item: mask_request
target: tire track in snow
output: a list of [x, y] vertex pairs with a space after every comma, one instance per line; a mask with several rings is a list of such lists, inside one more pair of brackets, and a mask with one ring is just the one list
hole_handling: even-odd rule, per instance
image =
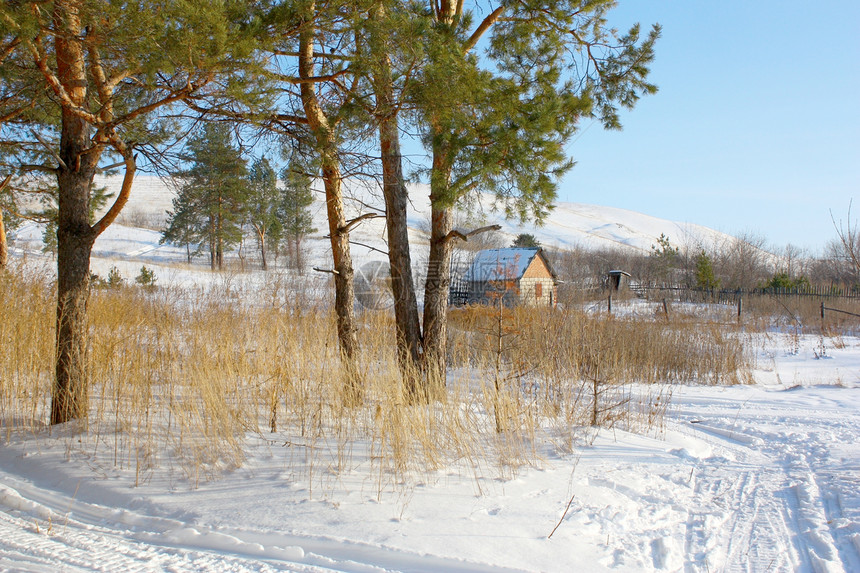
[[[692, 499], [697, 501], [687, 517], [685, 549], [685, 572], [722, 570], [746, 572], [765, 571], [803, 571], [816, 572], [860, 571], [860, 537], [857, 515], [844, 515], [844, 495], [854, 496], [859, 481], [857, 472], [833, 467], [829, 449], [838, 441], [833, 432], [822, 430], [834, 422], [826, 416], [802, 420], [809, 427], [807, 432], [791, 426], [797, 420], [781, 411], [768, 412], [757, 409], [753, 415], [728, 417], [722, 412], [693, 426], [694, 433], [726, 454], [730, 459], [719, 457], [699, 460]], [[857, 427], [845, 428], [848, 437], [857, 435]], [[850, 508], [858, 505], [852, 498]]]
[[423, 556], [380, 546], [322, 538], [311, 538], [268, 531], [238, 530], [197, 525], [164, 517], [156, 517], [75, 500], [71, 507], [61, 507], [65, 499], [62, 495], [30, 484], [20, 484], [20, 491], [7, 486], [0, 486], [0, 570], [19, 570], [25, 563], [27, 571], [56, 571], [59, 562], [63, 571], [126, 571], [130, 573], [160, 571], [263, 572], [290, 571], [311, 573], [324, 572], [374, 573], [388, 571], [486, 573], [505, 569], [432, 556]]

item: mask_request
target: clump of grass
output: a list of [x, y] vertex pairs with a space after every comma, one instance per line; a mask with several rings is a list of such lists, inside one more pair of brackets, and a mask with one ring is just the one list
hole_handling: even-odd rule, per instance
[[[540, 464], [548, 444], [569, 450], [582, 428], [594, 425], [659, 428], [671, 393], [665, 385], [683, 382], [734, 383], [743, 381], [748, 364], [739, 335], [717, 325], [684, 320], [621, 320], [578, 313], [531, 309], [478, 308], [452, 311], [448, 391], [443, 401], [415, 405], [406, 400], [393, 344], [395, 330], [391, 312], [364, 312], [359, 317], [362, 348], [356, 367], [364, 386], [360, 403], [353, 404], [338, 349], [332, 308], [309, 281], [274, 274], [253, 292], [243, 291], [230, 274], [210, 290], [159, 288], [93, 289], [90, 302], [90, 397], [88, 426], [73, 447], [83, 449], [92, 463], [106, 463], [135, 471], [139, 481], [145, 481], [157, 467], [177, 467], [193, 484], [243, 463], [248, 437], [259, 436], [284, 448], [287, 465], [309, 482], [312, 495], [332, 487], [337, 475], [361, 463], [371, 464], [379, 491], [409, 483], [413, 476], [455, 466], [479, 476], [490, 463], [500, 475], [511, 475], [521, 465]], [[0, 310], [3, 314], [0, 362], [0, 415], [7, 440], [13, 432], [36, 429], [48, 417], [53, 370], [54, 286], [48, 278], [12, 272], [0, 275]], [[647, 387], [647, 391], [633, 390], [633, 382]]]

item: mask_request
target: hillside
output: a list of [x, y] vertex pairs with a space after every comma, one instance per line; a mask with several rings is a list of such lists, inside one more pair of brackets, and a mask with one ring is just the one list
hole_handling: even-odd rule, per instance
[[[685, 247], [718, 245], [733, 239], [729, 235], [698, 225], [671, 221], [623, 209], [575, 203], [559, 203], [542, 226], [524, 225], [505, 220], [502, 213], [493, 210], [492, 199], [485, 198], [468, 215], [467, 228], [494, 223], [502, 225], [500, 242], [510, 243], [518, 233], [532, 233], [545, 247], [566, 249], [581, 247], [590, 249], [605, 248], [623, 248], [648, 252], [661, 234], [667, 235], [675, 246]], [[139, 174], [135, 179], [131, 197], [117, 223], [97, 241], [94, 252], [96, 258], [124, 259], [154, 264], [185, 260], [183, 248], [158, 244], [159, 233], [176, 192], [159, 177]], [[419, 184], [414, 190], [408, 218], [413, 249], [413, 260], [417, 262], [426, 258], [430, 208], [427, 187]], [[358, 243], [353, 248], [353, 255], [358, 263], [385, 258], [383, 254], [372, 249], [386, 250], [384, 220], [369, 220], [356, 228], [351, 237]], [[327, 266], [330, 258], [323, 193], [319, 189], [312, 210], [317, 231], [309, 237], [306, 244], [310, 266]], [[347, 206], [354, 215], [383, 207], [380, 190], [354, 186], [349, 191]], [[13, 249], [34, 253], [40, 251], [41, 229], [32, 223], [18, 231]], [[121, 182], [121, 177], [98, 178], [97, 183], [116, 193]]]

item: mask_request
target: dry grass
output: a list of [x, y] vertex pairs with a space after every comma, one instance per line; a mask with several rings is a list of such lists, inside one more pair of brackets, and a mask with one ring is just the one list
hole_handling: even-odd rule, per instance
[[[394, 326], [389, 312], [365, 312], [360, 316], [362, 349], [359, 367], [365, 386], [362, 404], [350, 406], [340, 365], [333, 314], [323, 297], [276, 275], [251, 297], [239, 296], [228, 279], [211, 290], [127, 287], [94, 290], [90, 302], [90, 397], [88, 426], [74, 443], [93, 462], [133, 469], [143, 482], [156, 467], [174, 466], [195, 482], [242, 463], [248, 437], [259, 436], [285, 447], [289, 464], [309, 481], [312, 492], [329, 487], [338, 474], [360, 463], [371, 463], [380, 491], [406, 483], [410, 476], [454, 465], [481, 476], [488, 464], [505, 476], [524, 464], [538, 464], [548, 448], [570, 449], [585, 426], [618, 424], [630, 428], [659, 428], [671, 393], [666, 385], [679, 382], [734, 383], [745, 381], [749, 367], [738, 336], [718, 326], [684, 321], [628, 321], [590, 316], [582, 313], [486, 308], [452, 312], [450, 372], [446, 401], [414, 406], [406, 401], [393, 347]], [[48, 417], [54, 353], [54, 286], [43, 277], [10, 272], [0, 275], [0, 341], [0, 424], [7, 440], [15, 433], [40, 430]]]
[[[860, 335], [860, 299], [839, 298], [825, 299], [803, 296], [758, 296], [749, 298], [744, 301], [744, 321], [753, 328], [761, 330], [776, 329], [792, 331], [796, 328], [805, 333], [831, 336]], [[824, 321], [821, 317], [821, 303], [827, 308], [841, 310], [858, 316], [826, 310]]]

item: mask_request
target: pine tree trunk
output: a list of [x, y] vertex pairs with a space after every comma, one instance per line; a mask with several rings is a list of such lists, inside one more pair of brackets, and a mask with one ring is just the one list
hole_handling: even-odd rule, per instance
[[424, 306], [424, 360], [429, 385], [434, 393], [443, 392], [446, 384], [447, 360], [447, 315], [451, 276], [452, 243], [449, 235], [453, 228], [453, 209], [448, 200], [451, 172], [447, 151], [441, 143], [435, 143], [433, 151], [433, 166], [431, 176], [431, 233]]
[[221, 271], [223, 267], [223, 232], [222, 215], [219, 207], [219, 212], [216, 219], [215, 242], [215, 247], [216, 265], [218, 270]]
[[[77, 419], [85, 419], [87, 415], [87, 311], [90, 272], [89, 265], [90, 255], [96, 235], [89, 223], [90, 191], [100, 152], [90, 149], [89, 128], [85, 121], [64, 106], [61, 117], [61, 134], [59, 156], [62, 162], [57, 171], [58, 193], [57, 259], [58, 271], [57, 283], [56, 378], [52, 395], [51, 424], [58, 424]], [[73, 104], [81, 107], [86, 99], [86, 76], [84, 54], [79, 39], [82, 29], [77, 4], [59, 0], [54, 6], [54, 24], [57, 30], [65, 30], [67, 34], [56, 34], [55, 41], [58, 78]]]
[[[59, 424], [75, 419], [85, 419], [87, 415], [88, 393], [87, 358], [87, 309], [90, 273], [89, 262], [94, 239], [89, 224], [89, 193], [94, 171], [81, 172], [61, 172], [58, 178], [60, 202], [57, 235], [58, 250], [57, 255], [58, 276], [57, 289], [57, 336], [56, 379], [52, 400], [51, 424]], [[65, 161], [72, 161], [71, 156], [64, 157]]]
[[447, 360], [447, 314], [451, 275], [450, 270], [452, 251], [452, 246], [449, 235], [453, 225], [453, 209], [435, 203], [431, 196], [431, 233], [424, 306], [424, 354], [425, 366], [428, 383], [433, 394], [444, 392], [446, 382]]
[[6, 268], [8, 264], [8, 247], [4, 222], [2, 209], [0, 209], [0, 271]]
[[380, 135], [383, 172], [383, 191], [386, 208], [386, 219], [389, 253], [389, 260], [393, 291], [398, 353], [402, 370], [406, 378], [408, 391], [414, 395], [418, 390], [415, 383], [416, 369], [420, 365], [421, 353], [421, 335], [416, 293], [412, 273], [407, 221], [408, 194], [402, 175], [401, 155], [396, 120], [392, 118], [384, 121], [380, 124]]
[[412, 273], [407, 221], [408, 192], [402, 175], [402, 160], [390, 68], [387, 54], [382, 53], [377, 56], [378, 69], [374, 80], [377, 102], [383, 183], [383, 194], [385, 199], [390, 272], [392, 281], [398, 354], [401, 370], [408, 395], [417, 398], [420, 391], [419, 372], [421, 353], [421, 330], [414, 283]]
[[[310, 129], [316, 141], [316, 147], [320, 156], [325, 193], [334, 271], [335, 293], [335, 309], [337, 320], [338, 339], [347, 374], [345, 398], [348, 403], [356, 404], [361, 399], [362, 389], [356, 362], [358, 355], [357, 329], [354, 311], [354, 274], [349, 244], [349, 233], [345, 216], [342, 192], [342, 182], [336, 137], [318, 100], [314, 83], [307, 82], [300, 85], [301, 99]], [[307, 19], [300, 34], [299, 43], [299, 75], [303, 78], [311, 78], [314, 74], [313, 52], [315, 27], [311, 24], [316, 8], [314, 1], [306, 6], [305, 15]]]
[[215, 219], [214, 215], [209, 215], [209, 227], [208, 231], [209, 237], [210, 266], [210, 271], [215, 271], [217, 262], [216, 251], [216, 242]]
[[262, 229], [258, 229], [258, 233], [260, 241], [261, 257], [261, 267], [263, 271], [267, 270], [266, 248], [265, 233]]

